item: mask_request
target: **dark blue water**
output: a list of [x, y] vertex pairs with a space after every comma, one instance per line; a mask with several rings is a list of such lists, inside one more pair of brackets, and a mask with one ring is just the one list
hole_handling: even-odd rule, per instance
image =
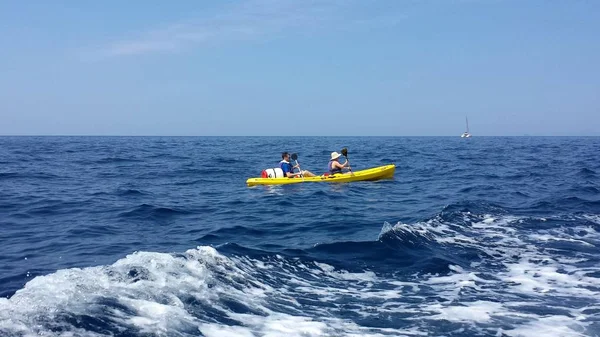
[[[422, 138], [234, 137], [197, 138], [161, 137], [0, 137], [0, 336], [16, 336], [440, 336], [600, 336], [600, 138], [564, 138], [426, 137]], [[398, 166], [393, 180], [344, 184], [311, 184], [247, 188], [245, 180], [278, 163], [282, 151], [298, 152], [301, 168], [324, 173], [330, 153], [347, 146], [354, 170], [393, 163]]]

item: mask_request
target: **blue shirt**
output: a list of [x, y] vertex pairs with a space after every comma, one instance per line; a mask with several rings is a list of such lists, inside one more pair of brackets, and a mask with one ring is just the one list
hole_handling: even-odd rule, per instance
[[282, 170], [285, 177], [287, 177], [287, 172], [293, 173], [293, 166], [288, 162], [282, 160], [280, 163], [280, 167]]

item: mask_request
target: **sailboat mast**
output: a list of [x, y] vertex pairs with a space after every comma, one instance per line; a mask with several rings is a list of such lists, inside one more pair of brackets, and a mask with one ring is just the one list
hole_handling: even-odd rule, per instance
[[468, 116], [467, 118], [466, 116], [466, 132], [469, 133]]

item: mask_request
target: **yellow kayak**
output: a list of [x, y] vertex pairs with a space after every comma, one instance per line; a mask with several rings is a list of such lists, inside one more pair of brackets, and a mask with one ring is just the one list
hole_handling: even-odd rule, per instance
[[311, 177], [279, 178], [249, 178], [246, 182], [248, 186], [263, 185], [278, 185], [311, 182], [344, 182], [367, 181], [379, 180], [393, 177], [395, 170], [395, 164], [391, 164], [358, 171], [351, 173], [336, 174], [327, 176], [322, 175], [320, 176]]

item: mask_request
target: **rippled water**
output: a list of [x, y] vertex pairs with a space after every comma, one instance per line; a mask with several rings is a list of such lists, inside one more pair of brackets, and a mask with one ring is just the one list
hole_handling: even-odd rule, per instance
[[[206, 137], [0, 137], [0, 335], [129, 336], [159, 335], [182, 336], [600, 336], [600, 138], [482, 137], [463, 139], [456, 137]], [[398, 166], [393, 180], [344, 184], [302, 184], [290, 186], [246, 187], [245, 180], [278, 163], [282, 151], [298, 152], [301, 167], [320, 174], [326, 170], [329, 153], [347, 147], [354, 170], [393, 163]]]

